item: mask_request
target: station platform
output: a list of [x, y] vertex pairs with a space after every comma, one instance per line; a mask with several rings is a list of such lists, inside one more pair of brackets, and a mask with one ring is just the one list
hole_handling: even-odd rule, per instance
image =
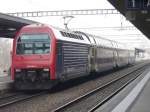
[[96, 112], [150, 112], [150, 68], [148, 68], [148, 69], [144, 71], [142, 75], [136, 80], [131, 83], [115, 96], [109, 101], [96, 110]]
[[0, 92], [3, 92], [5, 90], [11, 89], [13, 81], [12, 81], [10, 76], [6, 75], [0, 75]]
[[150, 112], [150, 78], [149, 80], [145, 86], [140, 94], [137, 98], [132, 106], [130, 107], [129, 112]]

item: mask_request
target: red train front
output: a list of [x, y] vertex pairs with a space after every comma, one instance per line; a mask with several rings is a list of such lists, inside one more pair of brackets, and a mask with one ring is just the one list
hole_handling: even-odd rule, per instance
[[46, 26], [38, 25], [30, 25], [32, 26], [28, 26], [24, 27], [19, 31], [14, 40], [13, 45], [12, 61], [11, 72], [12, 79], [14, 80], [15, 86], [16, 88], [21, 89], [47, 89], [51, 87], [55, 82], [55, 65], [56, 61], [55, 57], [56, 53], [56, 39], [51, 29]]

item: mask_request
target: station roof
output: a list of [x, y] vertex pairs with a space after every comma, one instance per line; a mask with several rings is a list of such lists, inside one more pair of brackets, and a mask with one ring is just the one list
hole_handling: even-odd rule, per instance
[[[142, 7], [137, 8], [133, 9], [128, 9], [127, 6], [126, 2], [130, 0], [107, 0], [121, 13], [136, 27], [146, 36], [150, 39], [150, 9], [142, 9]], [[134, 0], [136, 1], [138, 0]]]
[[17, 31], [22, 27], [26, 25], [37, 23], [37, 22], [21, 18], [8, 15], [0, 13], [0, 39], [1, 37], [4, 38], [2, 37], [7, 38], [13, 38], [16, 32]]
[[143, 49], [135, 48], [135, 51], [138, 52], [145, 52], [145, 50]]

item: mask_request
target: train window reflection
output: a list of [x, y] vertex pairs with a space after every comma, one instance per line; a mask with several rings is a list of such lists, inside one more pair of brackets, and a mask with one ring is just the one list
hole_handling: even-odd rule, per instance
[[24, 34], [20, 36], [17, 42], [17, 46], [16, 51], [17, 54], [46, 54], [50, 52], [50, 36], [49, 38], [48, 34]]

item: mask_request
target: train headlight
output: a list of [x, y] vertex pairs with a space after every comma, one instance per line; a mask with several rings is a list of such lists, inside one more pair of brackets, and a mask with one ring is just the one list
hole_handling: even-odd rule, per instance
[[21, 69], [16, 69], [16, 72], [21, 72]]
[[42, 70], [45, 72], [48, 72], [50, 70], [46, 68]]

